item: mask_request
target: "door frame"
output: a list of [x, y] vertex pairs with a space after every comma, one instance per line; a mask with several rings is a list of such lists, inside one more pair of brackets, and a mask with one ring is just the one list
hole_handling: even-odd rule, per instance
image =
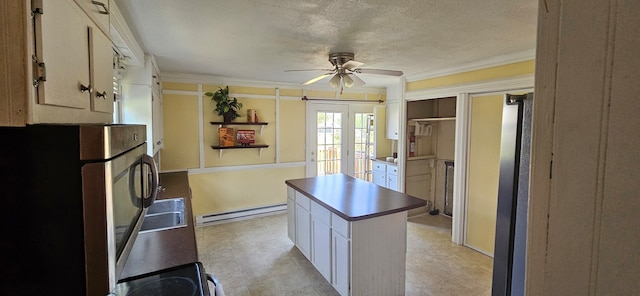
[[[467, 156], [469, 152], [470, 120], [471, 96], [480, 94], [519, 90], [532, 90], [534, 85], [534, 73], [526, 75], [496, 80], [479, 82], [435, 89], [410, 91], [405, 92], [401, 110], [406, 110], [406, 102], [456, 96], [456, 116], [454, 161], [456, 167], [454, 174], [452, 233], [452, 242], [462, 245], [466, 236], [465, 222], [467, 204], [468, 188], [468, 160]], [[406, 131], [403, 131], [398, 142], [398, 162], [404, 164], [406, 160]], [[406, 124], [406, 112], [402, 111], [400, 116], [401, 127]], [[400, 170], [404, 171], [403, 165]]]
[[[316, 162], [311, 160], [317, 155], [312, 155], [315, 149], [311, 135], [316, 136], [315, 112], [320, 110], [316, 107], [325, 106], [329, 106], [328, 111], [332, 108], [346, 108], [346, 122], [343, 118], [343, 135], [346, 151], [347, 156], [341, 164], [342, 173], [352, 175], [354, 163], [351, 160], [355, 143], [355, 125], [351, 122], [356, 116], [352, 116], [357, 112], [375, 113], [375, 106], [368, 102], [340, 102], [336, 101], [328, 102], [312, 102], [306, 101], [306, 133], [307, 135], [306, 140], [305, 173], [306, 177], [312, 177], [316, 176]], [[375, 118], [375, 125], [379, 124]], [[374, 152], [375, 154], [375, 145]]]

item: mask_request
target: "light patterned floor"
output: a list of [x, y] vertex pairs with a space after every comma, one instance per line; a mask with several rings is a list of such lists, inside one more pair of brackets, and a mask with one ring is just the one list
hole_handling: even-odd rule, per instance
[[[204, 264], [206, 271], [219, 279], [227, 296], [284, 295], [300, 295], [311, 296], [338, 295], [306, 258], [295, 248], [287, 236], [287, 227], [286, 214], [270, 216], [241, 221], [195, 228], [200, 261]], [[491, 258], [468, 248], [453, 244], [450, 237], [451, 220], [447, 217], [425, 215], [410, 219], [408, 224], [407, 253], [406, 295], [424, 295], [435, 296], [460, 295], [481, 296], [490, 295], [492, 263]]]

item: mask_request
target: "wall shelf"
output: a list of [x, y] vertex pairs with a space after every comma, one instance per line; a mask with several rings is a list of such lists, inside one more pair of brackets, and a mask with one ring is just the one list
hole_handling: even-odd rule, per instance
[[422, 122], [439, 121], [443, 121], [454, 120], [457, 118], [455, 117], [432, 117], [430, 118], [422, 118], [410, 119], [407, 121], [412, 122]]
[[419, 156], [409, 157], [406, 159], [410, 161], [413, 160], [430, 159], [432, 159], [436, 158], [436, 155], [428, 155], [424, 156]]
[[218, 125], [219, 127], [233, 125], [251, 125], [260, 126], [260, 131], [259, 133], [261, 134], [264, 127], [264, 126], [268, 125], [268, 122], [210, 122], [210, 124], [214, 125]]
[[263, 148], [268, 148], [269, 146], [270, 145], [256, 144], [254, 145], [244, 145], [224, 146], [220, 146], [212, 145], [211, 148], [215, 150], [219, 150], [219, 157], [222, 158], [222, 154], [223, 150], [228, 149], [259, 149], [259, 155], [261, 156]]

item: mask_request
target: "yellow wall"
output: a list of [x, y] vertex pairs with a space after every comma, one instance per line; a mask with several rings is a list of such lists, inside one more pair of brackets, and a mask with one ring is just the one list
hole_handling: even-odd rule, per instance
[[466, 244], [488, 254], [493, 254], [494, 248], [496, 217], [499, 171], [503, 99], [503, 95], [495, 95], [491, 96], [476, 96], [472, 98], [471, 123], [469, 155], [468, 194]]
[[407, 83], [406, 90], [409, 91], [449, 86], [460, 84], [512, 77], [529, 74], [533, 74], [535, 69], [534, 59], [529, 61], [526, 61], [482, 69], [433, 78], [409, 82]]
[[161, 170], [173, 170], [195, 168], [199, 168], [199, 124], [197, 115], [198, 111], [198, 96], [194, 95], [163, 94], [163, 122], [164, 146], [160, 152], [161, 158]]
[[[211, 145], [219, 145], [218, 132], [219, 125], [212, 125], [211, 121], [218, 122], [223, 119], [212, 111], [216, 107], [210, 103], [211, 98], [198, 93], [198, 83], [182, 83], [164, 82], [164, 131], [165, 147], [161, 152], [161, 171], [174, 170], [201, 169], [201, 171], [191, 171], [189, 176], [193, 197], [194, 216], [233, 211], [286, 203], [286, 188], [284, 181], [288, 179], [301, 178], [305, 176], [306, 113], [306, 102], [292, 97], [302, 97], [303, 89], [283, 89], [279, 91], [281, 97], [278, 110], [276, 88], [266, 88], [229, 85], [230, 94], [242, 103], [241, 117], [235, 119], [234, 122], [246, 122], [246, 109], [256, 109], [260, 122], [268, 122], [260, 134], [260, 126], [234, 125], [224, 125], [235, 129], [256, 129], [256, 143], [270, 145], [260, 153], [260, 149], [224, 149], [220, 157], [220, 150], [211, 149]], [[366, 97], [376, 101], [381, 96], [377, 94], [349, 93], [345, 97], [361, 99]], [[337, 93], [329, 91], [310, 91], [313, 97], [335, 97]], [[226, 85], [202, 84], [203, 92], [213, 92]], [[280, 115], [279, 145], [276, 145], [276, 113]], [[203, 149], [204, 167], [199, 166], [199, 151], [201, 144]], [[203, 117], [203, 126], [198, 125], [199, 114]], [[199, 139], [199, 128], [203, 130], [203, 138]], [[279, 164], [276, 159], [277, 151], [280, 156]], [[201, 99], [202, 110], [197, 109]], [[291, 167], [291, 163], [302, 164]]]
[[305, 177], [304, 167], [244, 170], [203, 174], [189, 174], [189, 181], [192, 191], [194, 216], [232, 211], [286, 203], [286, 189], [285, 180]]
[[300, 135], [305, 135], [306, 131], [306, 103], [301, 100], [281, 100], [280, 103], [280, 158], [281, 162], [296, 162], [305, 161], [305, 143], [300, 140], [306, 138]]
[[378, 106], [374, 107], [374, 113], [376, 124], [376, 140], [375, 138], [376, 151], [375, 149], [376, 156], [381, 157], [392, 155], [391, 140], [386, 139], [386, 105], [384, 106]]

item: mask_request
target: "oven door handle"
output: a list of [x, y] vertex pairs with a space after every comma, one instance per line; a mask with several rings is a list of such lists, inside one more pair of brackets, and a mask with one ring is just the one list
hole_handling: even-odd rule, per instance
[[206, 273], [206, 277], [208, 281], [212, 282], [214, 286], [214, 293], [212, 293], [212, 295], [219, 296], [225, 296], [224, 291], [221, 284], [220, 283], [217, 278], [212, 275], [208, 273]]
[[150, 178], [151, 183], [149, 195], [143, 198], [143, 207], [146, 208], [152, 205], [156, 198], [158, 194], [159, 190], [159, 177], [158, 173], [157, 166], [154, 159], [150, 156], [145, 153], [142, 157], [142, 163], [148, 165], [150, 169]]

